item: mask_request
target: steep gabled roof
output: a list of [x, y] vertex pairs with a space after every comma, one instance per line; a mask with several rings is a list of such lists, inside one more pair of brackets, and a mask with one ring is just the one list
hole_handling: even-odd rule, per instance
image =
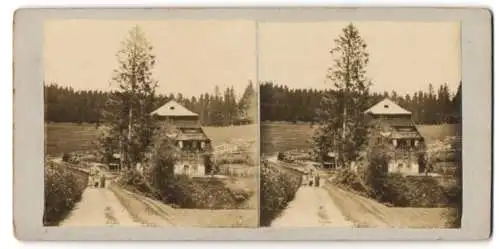
[[190, 116], [194, 117], [199, 115], [189, 110], [180, 104], [173, 100], [172, 100], [167, 103], [154, 111], [150, 114], [161, 116]]
[[386, 98], [365, 111], [365, 113], [369, 114], [382, 115], [410, 115], [411, 113], [410, 111], [406, 110], [392, 101], [390, 99]]

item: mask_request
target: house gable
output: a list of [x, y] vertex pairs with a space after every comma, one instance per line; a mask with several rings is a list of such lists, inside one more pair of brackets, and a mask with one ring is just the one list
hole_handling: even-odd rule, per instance
[[374, 105], [365, 111], [365, 114], [378, 115], [396, 115], [407, 116], [411, 115], [411, 112], [403, 108], [391, 100], [387, 98]]
[[198, 114], [191, 111], [186, 108], [177, 102], [173, 100], [172, 100], [160, 107], [151, 113], [153, 115], [161, 116], [166, 117], [198, 117]]

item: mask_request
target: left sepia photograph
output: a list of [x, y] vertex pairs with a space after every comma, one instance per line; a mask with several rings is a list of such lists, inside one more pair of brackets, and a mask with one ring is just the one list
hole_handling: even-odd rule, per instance
[[94, 226], [203, 227], [258, 227], [259, 199], [259, 154], [257, 146], [258, 130], [258, 89], [256, 71], [256, 23], [249, 20], [156, 20], [115, 20], [56, 19], [45, 22], [43, 47], [45, 119], [44, 210], [43, 226]]

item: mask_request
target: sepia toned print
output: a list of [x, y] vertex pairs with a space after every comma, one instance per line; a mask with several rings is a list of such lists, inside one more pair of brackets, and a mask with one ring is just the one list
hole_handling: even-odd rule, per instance
[[267, 22], [258, 24], [261, 159], [260, 226], [287, 227], [436, 228], [461, 228], [462, 203], [461, 122], [460, 23], [440, 22], [293, 22], [286, 23]]
[[45, 153], [44, 226], [69, 226], [238, 227], [256, 227], [258, 223], [258, 190], [257, 111], [255, 23], [250, 21], [199, 21], [177, 20], [164, 21], [102, 20], [70, 20], [47, 20], [44, 33]]

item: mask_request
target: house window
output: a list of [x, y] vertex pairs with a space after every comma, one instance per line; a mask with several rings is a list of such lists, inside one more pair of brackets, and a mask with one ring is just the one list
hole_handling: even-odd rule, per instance
[[179, 148], [183, 148], [183, 141], [179, 141], [178, 144]]

